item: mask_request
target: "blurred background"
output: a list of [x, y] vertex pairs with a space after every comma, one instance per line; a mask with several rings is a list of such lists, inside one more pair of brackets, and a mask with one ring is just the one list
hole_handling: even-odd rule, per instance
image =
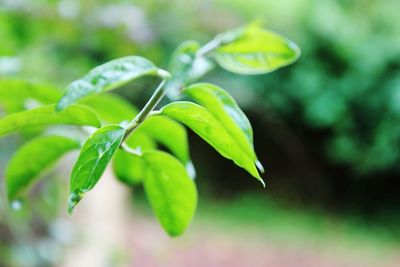
[[[38, 186], [34, 188], [27, 205], [20, 211], [11, 211], [5, 199], [3, 183], [0, 184], [0, 266], [254, 266], [320, 266], [400, 266], [400, 28], [398, 0], [283, 0], [279, 1], [257, 0], [112, 0], [0, 0], [0, 78], [17, 78], [54, 84], [62, 88], [97, 65], [115, 58], [133, 54], [145, 56], [161, 67], [167, 67], [169, 57], [177, 45], [189, 39], [205, 43], [218, 33], [258, 19], [269, 29], [288, 37], [300, 46], [303, 55], [295, 64], [267, 75], [255, 76], [239, 76], [217, 69], [202, 79], [218, 84], [232, 94], [248, 116], [254, 128], [256, 152], [266, 168], [267, 189], [263, 188], [246, 173], [219, 155], [198, 137], [190, 132], [191, 154], [196, 167], [200, 199], [198, 211], [191, 227], [183, 237], [171, 239], [164, 234], [153, 218], [140, 188], [130, 190], [117, 183], [110, 172], [71, 218], [66, 215], [67, 180], [71, 159], [67, 159]], [[144, 79], [117, 92], [140, 108], [153, 90], [155, 81]], [[8, 160], [21, 140], [16, 136], [0, 140], [0, 178]]]

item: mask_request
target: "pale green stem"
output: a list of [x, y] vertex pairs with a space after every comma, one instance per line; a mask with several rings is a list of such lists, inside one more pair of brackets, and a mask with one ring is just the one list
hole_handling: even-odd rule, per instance
[[[137, 152], [132, 151], [136, 151], [128, 146], [125, 142], [129, 137], [146, 119], [150, 115], [155, 115], [161, 113], [158, 111], [153, 111], [162, 98], [164, 97], [165, 93], [163, 88], [166, 82], [166, 80], [170, 78], [170, 73], [163, 71], [157, 74], [164, 79], [163, 80], [156, 89], [153, 94], [144, 107], [136, 117], [129, 123], [121, 145], [121, 148], [129, 153], [137, 155]], [[211, 41], [199, 49], [196, 54], [196, 57], [202, 57], [219, 47], [221, 44], [221, 40], [218, 38], [216, 38]]]
[[149, 114], [157, 105], [163, 97], [165, 93], [163, 88], [167, 80], [163, 80], [159, 85], [143, 108], [135, 118], [128, 124], [126, 132], [124, 137], [123, 142], [129, 137], [131, 133], [137, 129], [145, 120]]

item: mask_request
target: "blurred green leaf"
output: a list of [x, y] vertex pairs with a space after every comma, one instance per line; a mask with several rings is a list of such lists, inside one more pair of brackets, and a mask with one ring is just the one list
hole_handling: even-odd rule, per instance
[[116, 125], [107, 125], [97, 130], [86, 142], [83, 146], [78, 159], [72, 171], [70, 185], [70, 194], [68, 206], [68, 211], [71, 213], [74, 208], [82, 198], [83, 194], [91, 190], [96, 184], [101, 177], [107, 166], [120, 145], [125, 134], [125, 130], [123, 127]]
[[82, 126], [86, 125], [89, 126], [100, 127], [101, 123], [97, 115], [90, 109], [86, 107], [78, 105], [73, 105], [61, 112], [55, 112], [55, 105], [46, 105], [48, 106], [43, 106], [33, 109], [12, 114], [0, 119], [0, 136], [7, 135], [15, 131], [30, 127], [53, 125], [78, 125]]
[[59, 158], [67, 152], [79, 148], [80, 146], [79, 142], [66, 137], [58, 136], [42, 136], [34, 139], [20, 147], [11, 159], [6, 169], [5, 174], [7, 194], [10, 201], [15, 200], [18, 195], [27, 189], [36, 178], [41, 173], [47, 168], [54, 164]]
[[[134, 185], [142, 182], [145, 172], [146, 167], [143, 158], [128, 153], [122, 150], [118, 150], [113, 160], [113, 168], [114, 172], [118, 179], [125, 183], [129, 185]], [[146, 135], [140, 132], [141, 131], [137, 131], [129, 137], [126, 141], [127, 145], [133, 149], [139, 149], [143, 152], [146, 152], [150, 150], [155, 150], [157, 147], [155, 142], [150, 138]]]
[[188, 139], [186, 129], [182, 125], [171, 119], [167, 117], [163, 116], [152, 116], [147, 119], [140, 127], [139, 129], [158, 142], [163, 145], [171, 151], [182, 163], [186, 164], [190, 162]]
[[188, 226], [192, 219], [197, 205], [197, 191], [195, 185], [186, 172], [184, 167], [181, 162], [176, 159], [172, 156], [164, 152], [149, 152], [142, 155], [147, 164], [147, 169], [144, 181], [144, 188], [152, 208], [156, 216], [167, 233], [172, 236], [177, 236], [182, 234]]
[[71, 83], [67, 88], [66, 92], [57, 105], [57, 110], [61, 110], [81, 99], [87, 96], [105, 91], [114, 89], [135, 79], [145, 75], [157, 75], [160, 69], [156, 67], [153, 63], [143, 57], [135, 56], [129, 56], [110, 61], [93, 69], [84, 77]]
[[107, 94], [96, 95], [95, 97], [85, 100], [80, 103], [93, 109], [99, 116], [102, 120], [107, 123], [118, 124], [123, 121], [127, 121], [132, 119], [139, 111], [125, 99], [117, 95], [113, 94], [105, 93]]
[[255, 25], [249, 25], [243, 32], [234, 31], [231, 33], [225, 33], [216, 38], [222, 38], [222, 45], [216, 49], [212, 55], [220, 66], [229, 71], [240, 74], [262, 74], [271, 72], [281, 67], [287, 66], [297, 60], [300, 55], [300, 50], [297, 45], [279, 34], [265, 30]]
[[222, 125], [247, 155], [259, 166], [261, 171], [264, 172], [262, 166], [258, 161], [254, 150], [253, 137], [253, 131], [250, 122], [246, 116], [229, 93], [217, 86], [205, 83], [198, 83], [185, 88], [184, 91], [187, 94], [199, 104], [207, 109]]
[[180, 91], [182, 87], [197, 80], [209, 71], [212, 70], [215, 64], [207, 58], [203, 57], [196, 57], [196, 51], [201, 47], [198, 43], [194, 41], [185, 41], [175, 50], [171, 58], [168, 69], [172, 75], [172, 78], [168, 80], [166, 87], [166, 91], [169, 97], [174, 98], [178, 96]]
[[56, 88], [50, 85], [42, 84], [19, 80], [9, 79], [0, 79], [0, 105], [4, 108], [7, 113], [12, 113], [21, 111], [26, 109], [29, 105], [28, 100], [34, 100], [42, 104], [51, 104], [56, 102], [61, 96], [61, 92]]
[[248, 155], [241, 147], [236, 140], [229, 132], [206, 108], [191, 102], [178, 101], [170, 104], [162, 108], [161, 113], [170, 117], [184, 124], [190, 128], [219, 152], [223, 156], [234, 161], [239, 166], [243, 168], [264, 184], [264, 183], [254, 165], [253, 158]]

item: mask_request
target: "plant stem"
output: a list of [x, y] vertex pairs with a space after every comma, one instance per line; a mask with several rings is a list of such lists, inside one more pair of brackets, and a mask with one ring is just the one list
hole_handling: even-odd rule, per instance
[[163, 97], [165, 92], [164, 93], [164, 88], [163, 88], [166, 82], [165, 78], [159, 85], [143, 108], [135, 118], [128, 124], [127, 129], [125, 135], [123, 139], [123, 142], [129, 137], [131, 133], [143, 123], [148, 116], [150, 112], [152, 112], [157, 105]]
[[[163, 88], [166, 82], [170, 77], [169, 73], [161, 70], [158, 74], [163, 80], [156, 89], [153, 94], [144, 107], [136, 117], [129, 123], [121, 145], [121, 148], [127, 151], [127, 150], [131, 149], [125, 142], [128, 137], [140, 126], [154, 109], [163, 97], [165, 93]], [[222, 44], [223, 40], [217, 37], [212, 40], [206, 44], [197, 51], [195, 55], [196, 58], [202, 57], [219, 47]]]
[[207, 54], [217, 48], [221, 45], [221, 40], [217, 38], [214, 38], [214, 39], [207, 43], [198, 50], [195, 55], [197, 58], [205, 56]]
[[140, 149], [134, 149], [130, 147], [124, 142], [122, 143], [121, 144], [121, 149], [130, 154], [136, 156], [140, 157], [141, 155], [142, 157], [142, 151], [141, 153]]

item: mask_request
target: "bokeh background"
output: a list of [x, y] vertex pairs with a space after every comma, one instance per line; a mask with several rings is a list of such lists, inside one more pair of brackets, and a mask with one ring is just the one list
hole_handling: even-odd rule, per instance
[[[0, 195], [0, 266], [280, 266], [400, 266], [400, 28], [398, 0], [283, 0], [279, 1], [259, 0], [109, 0], [0, 0], [0, 78], [16, 78], [51, 83], [62, 88], [97, 65], [118, 57], [135, 54], [145, 56], [161, 67], [167, 67], [169, 57], [177, 45], [189, 39], [205, 43], [218, 33], [258, 19], [268, 28], [287, 36], [300, 46], [303, 55], [295, 64], [267, 75], [255, 76], [239, 76], [217, 69], [202, 79], [220, 85], [232, 94], [248, 116], [254, 128], [256, 152], [266, 167], [267, 188], [263, 189], [254, 179], [217, 153], [191, 132], [190, 137], [192, 158], [197, 168], [197, 181], [200, 197], [198, 211], [192, 226], [182, 238], [170, 239], [159, 229], [139, 188], [133, 190], [124, 188], [107, 173], [105, 180], [73, 217], [66, 216], [67, 177], [72, 159], [68, 158], [38, 186], [33, 189], [28, 205], [20, 211], [11, 210], [5, 200], [2, 183]], [[140, 108], [153, 90], [155, 81], [144, 79], [116, 92]], [[0, 168], [2, 177], [5, 164], [22, 139], [14, 136], [0, 141]]]

